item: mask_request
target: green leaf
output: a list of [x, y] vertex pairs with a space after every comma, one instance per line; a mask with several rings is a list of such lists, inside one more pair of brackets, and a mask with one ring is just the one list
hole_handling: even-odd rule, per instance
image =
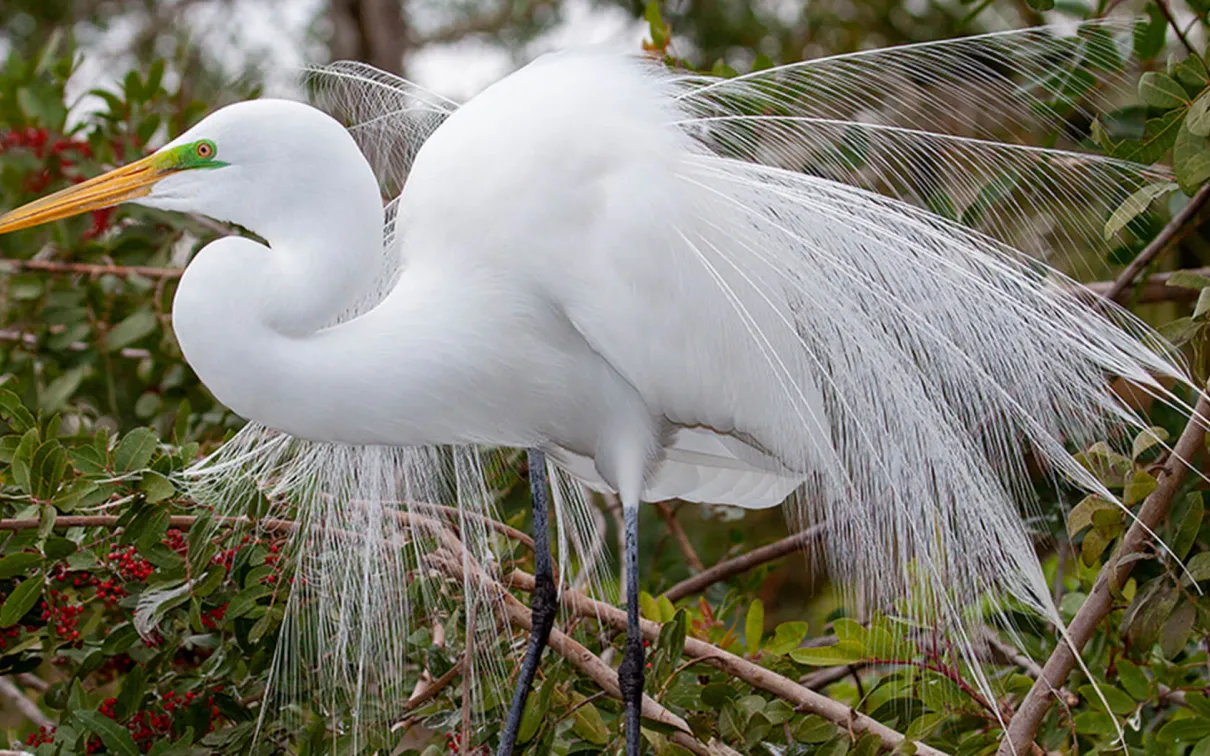
[[150, 311], [144, 310], [132, 314], [121, 321], [110, 329], [107, 335], [105, 344], [108, 351], [113, 352], [128, 346], [153, 332], [159, 324], [157, 317]]
[[23, 552], [12, 554], [0, 559], [0, 579], [6, 579], [26, 573], [32, 568], [42, 563], [42, 555]]
[[1186, 119], [1179, 130], [1173, 149], [1173, 169], [1178, 183], [1183, 191], [1189, 195], [1194, 194], [1203, 182], [1210, 178], [1210, 139], [1191, 133]]
[[85, 729], [99, 736], [102, 742], [110, 753], [122, 756], [139, 756], [140, 752], [127, 729], [111, 719], [94, 711], [73, 711], [72, 716], [76, 718]]
[[26, 579], [19, 584], [5, 600], [0, 609], [0, 627], [6, 628], [14, 625], [31, 609], [35, 606], [41, 597], [44, 586], [42, 575], [36, 575]]
[[758, 598], [753, 600], [747, 613], [745, 625], [745, 637], [749, 655], [754, 655], [759, 652], [764, 625], [764, 611], [763, 602]]
[[778, 625], [775, 629], [773, 639], [765, 645], [764, 649], [767, 654], [778, 656], [784, 655], [798, 647], [806, 636], [808, 631], [808, 623], [800, 621], [792, 621]]
[[138, 488], [144, 491], [147, 503], [154, 504], [169, 498], [175, 494], [175, 487], [165, 476], [153, 471], [147, 471], [143, 476]]
[[1185, 702], [1189, 709], [1203, 719], [1210, 720], [1210, 699], [1204, 693], [1187, 692]]
[[1140, 469], [1136, 471], [1124, 487], [1123, 491], [1122, 502], [1125, 506], [1129, 507], [1145, 499], [1158, 487], [1158, 482], [1154, 477], [1144, 470]]
[[1169, 547], [1178, 560], [1184, 559], [1194, 543], [1201, 528], [1204, 516], [1204, 504], [1201, 492], [1190, 492], [1171, 514], [1169, 519], [1170, 523], [1180, 523], [1175, 535], [1170, 540]]
[[822, 743], [827, 741], [836, 734], [837, 728], [830, 722], [817, 715], [809, 715], [796, 722], [791, 729], [791, 735], [797, 742], [812, 743]]
[[56, 560], [66, 558], [77, 551], [77, 545], [72, 541], [64, 537], [56, 536], [47, 539], [43, 547], [44, 553], [49, 560]]
[[[574, 714], [573, 731], [583, 739], [596, 745], [605, 745], [609, 740], [610, 732], [604, 721], [600, 712], [592, 703], [586, 703], [578, 708]], [[583, 700], [583, 696], [577, 694], [576, 698]]]
[[1187, 718], [1171, 720], [1163, 726], [1156, 735], [1156, 742], [1162, 744], [1175, 744], [1186, 745], [1194, 743], [1210, 735], [1210, 720]]
[[268, 586], [258, 584], [245, 589], [233, 597], [224, 616], [228, 620], [237, 618], [252, 610], [257, 604], [259, 599], [270, 594], [273, 590]]
[[[1122, 691], [1101, 681], [1098, 686], [1102, 695], [1108, 703], [1112, 713], [1123, 716], [1132, 714], [1137, 708], [1136, 701]], [[1079, 687], [1080, 695], [1098, 710], [1103, 712], [1104, 708], [1097, 694], [1097, 688], [1090, 684]]]
[[640, 607], [640, 611], [643, 617], [657, 623], [661, 621], [661, 612], [658, 604], [652, 596], [644, 591], [640, 591], [639, 601]]
[[[1157, 444], [1167, 441], [1170, 437], [1167, 431], [1161, 427], [1157, 426], [1153, 426], [1140, 432], [1135, 438], [1132, 444], [1131, 459], [1136, 460], [1147, 451]], [[1210, 283], [1210, 279], [1206, 280]]]
[[539, 732], [543, 723], [547, 720], [556, 677], [552, 675], [547, 677], [535, 695], [531, 693], [527, 700], [518, 731], [518, 743], [526, 743], [533, 739]]
[[148, 428], [135, 428], [125, 435], [119, 444], [115, 453], [115, 470], [120, 473], [128, 472], [146, 468], [157, 447], [158, 440], [155, 434]]
[[1175, 108], [1159, 117], [1146, 120], [1145, 136], [1140, 140], [1127, 140], [1116, 146], [1111, 153], [1112, 157], [1149, 165], [1162, 159], [1175, 142], [1184, 119], [1184, 111]]
[[23, 405], [18, 396], [8, 389], [0, 388], [0, 416], [6, 419], [14, 433], [22, 434], [35, 425], [34, 417]]
[[1146, 210], [1154, 199], [1179, 187], [1173, 182], [1158, 182], [1141, 187], [1124, 200], [1114, 212], [1106, 223], [1104, 230], [1104, 238], [1108, 240], [1135, 218]]
[[1082, 500], [1072, 509], [1067, 518], [1067, 531], [1069, 536], [1073, 537], [1086, 528], [1092, 526], [1095, 513], [1107, 510], [1120, 511], [1117, 505], [1096, 495], [1089, 495]]
[[1154, 59], [1162, 50], [1166, 39], [1167, 21], [1155, 2], [1150, 2], [1147, 6], [1148, 19], [1136, 22], [1133, 32], [1133, 47], [1135, 55], [1138, 59], [1144, 61]]
[[1166, 74], [1152, 71], [1143, 74], [1139, 82], [1138, 88], [1140, 99], [1148, 106], [1165, 109], [1176, 108], [1187, 102], [1187, 95], [1183, 86], [1178, 82]]
[[[1210, 580], [1210, 552], [1201, 552], [1189, 559], [1185, 566], [1187, 574], [1184, 580], [1188, 583], [1191, 577], [1193, 582], [1198, 582]], [[4, 561], [0, 560], [0, 566]]]
[[842, 640], [832, 645], [812, 648], [799, 648], [790, 652], [789, 656], [797, 663], [813, 666], [837, 666], [862, 661], [865, 657], [865, 650], [862, 643], [849, 640]]
[[977, 196], [964, 211], [960, 222], [964, 225], [973, 227], [978, 225], [997, 204], [1009, 197], [1018, 183], [1018, 178], [1015, 174], [1005, 173], [997, 176], [986, 183], [980, 190]]
[[67, 470], [68, 460], [65, 450], [57, 440], [51, 439], [42, 443], [35, 451], [31, 459], [30, 480], [33, 496], [40, 500], [49, 500], [56, 494]]
[[1199, 741], [1198, 742], [1191, 751], [1189, 756], [1210, 756], [1210, 736], [1209, 736]]
[[39, 407], [46, 412], [52, 412], [63, 408], [75, 393], [84, 379], [92, 370], [91, 366], [84, 365], [66, 371], [53, 380], [39, 395]]
[[1199, 290], [1210, 286], [1210, 277], [1184, 270], [1180, 270], [1170, 274], [1166, 281], [1166, 286], [1195, 289]]
[[132, 647], [139, 639], [137, 631], [131, 623], [127, 622], [114, 627], [108, 634], [102, 644], [101, 651], [108, 656], [124, 653]]
[[143, 665], [135, 665], [123, 681], [113, 709], [118, 722], [124, 721], [134, 714], [141, 706], [145, 689], [145, 669]]
[[741, 739], [743, 735], [744, 722], [738, 710], [732, 704], [727, 704], [722, 710], [719, 719], [719, 733], [722, 738], [727, 741], [735, 741]]
[[1193, 604], [1186, 601], [1179, 606], [1165, 621], [1159, 635], [1160, 648], [1165, 658], [1170, 660], [1186, 648], [1196, 618], [1197, 610]]
[[1210, 136], [1210, 89], [1206, 89], [1196, 98], [1190, 108], [1185, 120], [1185, 126], [1194, 136], [1203, 137]]
[[32, 483], [31, 472], [34, 453], [39, 445], [39, 433], [35, 426], [24, 433], [14, 452], [11, 467], [11, 473], [15, 484], [27, 493], [32, 493]]
[[1117, 663], [1118, 680], [1122, 687], [1137, 701], [1146, 701], [1150, 699], [1153, 693], [1151, 685], [1144, 672], [1135, 664], [1127, 659], [1120, 659]]

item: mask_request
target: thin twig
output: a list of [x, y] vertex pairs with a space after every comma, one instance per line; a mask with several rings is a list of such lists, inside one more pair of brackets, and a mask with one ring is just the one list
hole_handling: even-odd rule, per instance
[[669, 601], [675, 602], [686, 596], [701, 592], [713, 584], [789, 554], [809, 544], [822, 534], [825, 526], [821, 523], [771, 544], [758, 548], [734, 558], [719, 563], [673, 586], [663, 593]]
[[446, 672], [432, 683], [409, 698], [404, 707], [406, 711], [412, 711], [433, 699], [438, 695], [456, 679], [461, 675], [466, 659], [465, 654]]
[[[753, 686], [774, 694], [794, 705], [797, 710], [817, 714], [842, 727], [857, 733], [866, 732], [877, 735], [885, 746], [893, 749], [906, 741], [902, 734], [847, 706], [802, 686], [792, 680], [703, 641], [687, 636], [683, 652], [691, 657], [697, 657], [732, 676], [743, 680]], [[560, 595], [561, 603], [577, 615], [598, 621], [619, 630], [623, 630], [628, 626], [625, 612], [613, 606], [595, 600], [577, 591], [565, 590]], [[508, 581], [510, 585], [529, 591], [533, 590], [534, 581], [532, 575], [515, 570]], [[658, 640], [661, 625], [645, 619], [640, 621], [642, 633], [647, 640]], [[922, 756], [943, 756], [943, 752], [916, 741], [916, 753]]]
[[998, 752], [999, 756], [1022, 755], [1030, 750], [1035, 734], [1051, 704], [1053, 692], [1060, 689], [1076, 662], [1076, 655], [1084, 646], [1111, 609], [1115, 590], [1125, 582], [1135, 562], [1124, 558], [1142, 550], [1150, 542], [1150, 536], [1163, 520], [1201, 447], [1206, 433], [1205, 420], [1210, 414], [1210, 394], [1203, 392], [1188, 423], [1159, 472], [1157, 487], [1145, 500], [1134, 522], [1122, 539], [1114, 555], [1101, 570], [1092, 590], [1067, 628], [1067, 632], [1047, 661], [1039, 677], [1019, 707], [1009, 726]]
[[33, 271], [54, 274], [81, 274], [90, 276], [109, 275], [125, 276], [136, 275], [148, 278], [181, 278], [184, 269], [148, 266], [131, 266], [39, 260], [0, 259], [0, 272], [7, 268], [7, 272]]
[[[65, 529], [73, 527], [102, 527], [113, 528], [118, 526], [119, 517], [106, 515], [93, 516], [60, 516], [55, 519], [54, 529]], [[269, 518], [253, 521], [244, 517], [225, 517], [212, 520], [215, 524], [254, 524], [266, 530], [276, 532], [292, 532], [298, 528], [295, 521]], [[0, 531], [17, 531], [37, 528], [41, 521], [37, 519], [0, 519]], [[169, 528], [187, 529], [193, 526], [199, 518], [195, 516], [171, 516], [169, 520]]]
[[[1200, 267], [1178, 271], [1156, 273], [1147, 277], [1146, 281], [1136, 290], [1136, 295], [1132, 301], [1143, 303], [1188, 300], [1195, 299], [1199, 294], [1198, 290], [1189, 288], [1168, 286], [1168, 282], [1175, 273], [1183, 273], [1210, 277], [1210, 267]], [[1115, 284], [1114, 281], [1103, 281], [1086, 284], [1087, 289], [1105, 298]]]
[[807, 674], [799, 679], [799, 683], [805, 687], [817, 691], [848, 676], [856, 665], [842, 665], [833, 667], [826, 667]]
[[1197, 214], [1210, 198], [1210, 183], [1201, 188], [1187, 204], [1135, 258], [1102, 294], [1105, 299], [1120, 303], [1123, 294], [1143, 269], [1156, 257], [1174, 242], [1195, 229], [1198, 224], [1189, 222]]
[[13, 706], [27, 719], [39, 727], [54, 727], [54, 722], [43, 713], [34, 702], [29, 699], [8, 677], [0, 677], [0, 698]]
[[1198, 59], [1200, 63], [1201, 58], [1186, 36], [1183, 30], [1177, 22], [1165, 0], [1155, 0], [1155, 3], [1158, 7], [1170, 26], [1174, 30], [1180, 41], [1190, 55]]
[[693, 548], [684, 529], [677, 520], [675, 511], [664, 501], [654, 503], [657, 509], [686, 560], [693, 570], [700, 573], [706, 569]]
[[[1003, 642], [997, 637], [992, 629], [987, 628], [984, 641], [993, 654], [998, 655], [1004, 662], [1018, 666], [1030, 677], [1036, 680], [1043, 675], [1043, 667], [1028, 656], [1017, 649]], [[1079, 697], [1063, 686], [1058, 689], [1060, 696], [1069, 707], [1079, 704]]]

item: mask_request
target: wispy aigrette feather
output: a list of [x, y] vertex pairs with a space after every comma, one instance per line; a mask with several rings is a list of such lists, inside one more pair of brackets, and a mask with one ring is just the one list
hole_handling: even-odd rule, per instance
[[[827, 521], [829, 564], [855, 597], [940, 627], [973, 657], [969, 612], [989, 596], [1010, 599], [1058, 622], [1020, 510], [1032, 503], [1026, 453], [1058, 477], [1114, 500], [1069, 452], [1140, 422], [1106, 387], [1117, 376], [1171, 401], [1159, 378], [1187, 384], [1183, 368], [1151, 330], [1121, 309], [1097, 312], [1050, 263], [1078, 271], [1091, 250], [1104, 250], [1104, 221], [1132, 191], [1168, 177], [1160, 170], [1079, 152], [1072, 140], [1103, 106], [1130, 96], [1121, 85], [1125, 27], [1105, 21], [1065, 32], [1035, 29], [828, 58], [724, 80], [666, 70], [651, 61], [599, 51], [563, 53], [541, 64], [590, 71], [619, 92], [657, 103], [663, 121], [635, 121], [680, 151], [671, 156], [663, 246], [645, 262], [697, 293], [710, 320], [696, 325], [726, 336], [734, 382], [713, 393], [685, 378], [719, 371], [665, 322], [643, 324], [658, 349], [613, 360], [608, 328], [590, 333], [595, 346], [665, 414], [674, 441], [648, 484], [647, 497], [769, 507], [797, 488], [786, 510], [796, 527]], [[500, 569], [500, 538], [485, 521], [496, 516], [484, 453], [474, 448], [395, 448], [314, 444], [251, 425], [194, 473], [197, 498], [238, 515], [235, 480], [249, 480], [301, 522], [292, 549], [299, 564], [276, 668], [281, 702], [316, 700], [340, 733], [398, 721], [410, 683], [404, 639], [420, 625], [459, 616], [459, 605], [475, 607], [474, 647], [495, 649], [500, 598], [470, 576], [457, 585], [432, 574], [425, 559], [442, 549], [490, 574]], [[317, 102], [345, 119], [386, 187], [403, 188], [422, 143], [448, 119], [453, 105], [406, 82], [353, 63], [310, 72]], [[573, 564], [598, 575], [602, 557], [582, 487], [606, 487], [591, 460], [574, 450], [554, 448], [561, 576], [570, 583]], [[373, 309], [408, 266], [406, 201], [390, 205], [379, 287], [339, 322]], [[466, 696], [477, 696], [476, 681], [506, 678], [509, 659], [483, 652], [468, 657]], [[1003, 142], [1040, 124], [1058, 134], [1055, 147]], [[717, 417], [701, 418], [695, 399], [715, 409]], [[605, 272], [628, 281], [624, 260]], [[431, 504], [454, 508], [437, 518]]]

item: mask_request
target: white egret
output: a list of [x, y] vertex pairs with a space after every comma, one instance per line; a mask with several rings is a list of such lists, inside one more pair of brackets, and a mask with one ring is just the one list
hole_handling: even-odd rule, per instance
[[[1121, 69], [1115, 26], [1094, 23], [1069, 36], [1038, 29], [812, 61], [726, 80], [670, 71], [644, 58], [594, 48], [547, 55], [457, 108], [404, 82], [350, 63], [319, 73], [320, 92], [355, 122], [353, 133], [308, 104], [274, 100], [247, 101], [218, 110], [147, 158], [0, 216], [0, 234], [125, 201], [240, 223], [266, 241], [231, 236], [209, 244], [190, 262], [176, 294], [172, 320], [186, 359], [217, 399], [258, 425], [233, 442], [224, 458], [278, 476], [278, 487], [340, 494], [321, 518], [360, 518], [358, 528], [389, 528], [372, 500], [409, 499], [398, 476], [437, 443], [531, 448], [531, 471], [545, 470], [620, 495], [624, 507], [626, 596], [630, 626], [621, 669], [627, 753], [637, 754], [644, 656], [638, 628], [638, 504], [668, 498], [766, 508], [787, 501], [793, 522], [828, 521], [831, 566], [869, 599], [915, 596], [935, 620], [960, 630], [963, 607], [992, 590], [1059, 621], [1018, 509], [1027, 489], [1021, 455], [1027, 449], [1054, 471], [1113, 499], [1064, 448], [1138, 419], [1106, 387], [1106, 375], [1120, 376], [1169, 398], [1156, 376], [1187, 382], [1157, 337], [1123, 311], [1097, 312], [1073, 293], [1068, 280], [1015, 252], [1070, 251], [1099, 236], [1108, 210], [1162, 172], [1085, 154], [999, 143], [992, 138], [1029, 120], [1062, 129], [1119, 89], [1082, 86], [1089, 73]], [[310, 638], [352, 665], [358, 702], [376, 663], [397, 649], [391, 606], [367, 611], [389, 588], [389, 548], [371, 538], [323, 588], [337, 608]], [[532, 495], [537, 563], [533, 631], [499, 750], [507, 755], [557, 606], [541, 484]], [[458, 498], [486, 500], [475, 455], [458, 453]], [[404, 184], [386, 227], [386, 250], [379, 179]], [[564, 541], [579, 538], [574, 502], [567, 510]], [[353, 628], [340, 608], [360, 601], [364, 615]]]

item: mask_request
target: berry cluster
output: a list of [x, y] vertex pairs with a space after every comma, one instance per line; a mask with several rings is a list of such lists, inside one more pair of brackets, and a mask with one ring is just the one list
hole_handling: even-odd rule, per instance
[[207, 629], [212, 630], [222, 623], [229, 604], [225, 604], [201, 613], [201, 623]]
[[104, 581], [98, 581], [96, 584], [96, 596], [103, 601], [108, 608], [116, 608], [120, 600], [128, 594], [116, 579], [111, 578]]
[[[454, 754], [461, 753], [464, 746], [462, 742], [462, 734], [459, 732], [446, 733], [447, 746], [448, 752]], [[484, 744], [477, 747], [470, 747], [464, 752], [469, 756], [490, 756], [490, 751]]]
[[[32, 194], [42, 194], [55, 179], [65, 176], [64, 170], [73, 167], [77, 160], [91, 158], [93, 153], [90, 145], [85, 141], [62, 137], [52, 140], [47, 128], [28, 127], [9, 131], [0, 138], [0, 154], [10, 149], [21, 148], [31, 150], [38, 159], [52, 158], [43, 168], [28, 173], [23, 182], [23, 190]], [[112, 207], [92, 212], [92, 227], [85, 233], [86, 238], [94, 238], [104, 232], [110, 225], [113, 212]], [[72, 183], [80, 183], [86, 178], [79, 174], [71, 176]]]
[[7, 638], [17, 638], [20, 634], [20, 628], [16, 626], [13, 626], [6, 629], [0, 630], [0, 649], [3, 649], [7, 647]]
[[154, 566], [146, 560], [139, 557], [135, 546], [130, 546], [124, 550], [113, 549], [107, 556], [109, 562], [117, 562], [117, 570], [126, 581], [145, 581], [154, 571]]
[[79, 622], [78, 616], [83, 613], [84, 608], [82, 604], [72, 605], [68, 604], [66, 597], [59, 590], [52, 589], [48, 592], [49, 602], [45, 600], [40, 602], [41, 614], [41, 619], [54, 626], [55, 632], [59, 637], [74, 643], [80, 641]]
[[29, 746], [35, 747], [45, 743], [53, 743], [54, 735], [56, 728], [53, 726], [40, 726], [36, 732], [30, 734], [25, 740], [25, 744]]
[[181, 556], [186, 556], [188, 551], [188, 541], [184, 533], [178, 529], [174, 528], [167, 531], [163, 543]]

